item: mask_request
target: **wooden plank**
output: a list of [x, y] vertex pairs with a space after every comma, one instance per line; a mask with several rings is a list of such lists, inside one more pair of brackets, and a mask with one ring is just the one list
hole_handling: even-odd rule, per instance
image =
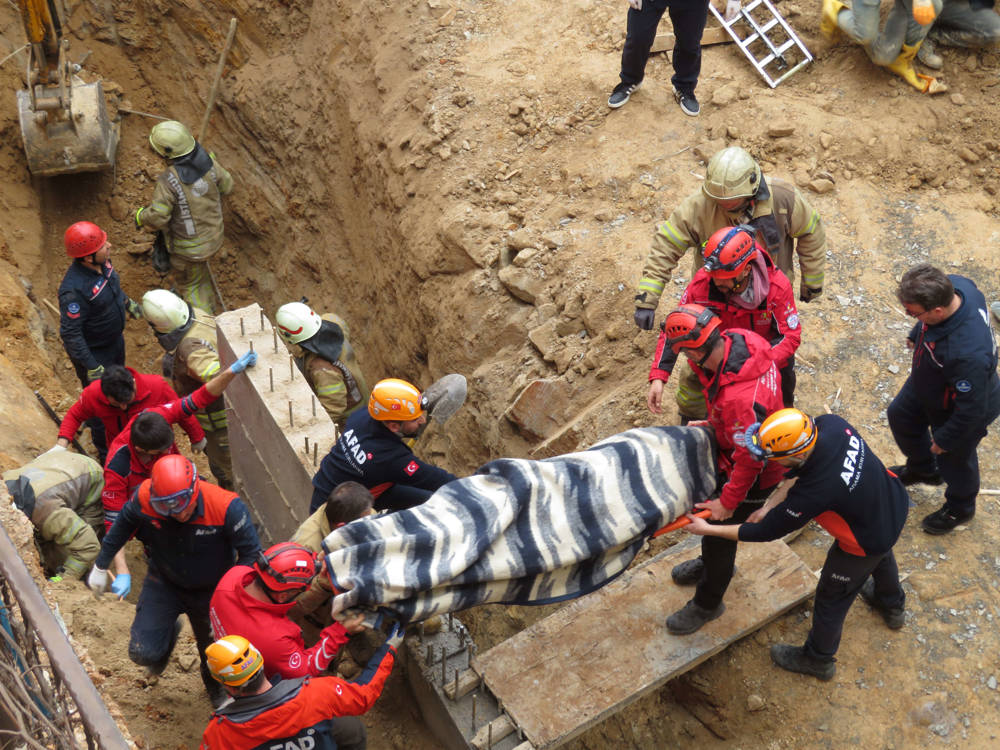
[[676, 636], [667, 633], [664, 619], [691, 599], [693, 588], [674, 585], [669, 574], [675, 564], [697, 555], [697, 547], [679, 545], [634, 568], [614, 582], [588, 596], [570, 602], [566, 607], [477, 657], [473, 665], [532, 744], [540, 750], [557, 747], [673, 678], [684, 673], [812, 595], [816, 582], [809, 569], [783, 541], [766, 544], [741, 544], [738, 553], [738, 568], [726, 596], [727, 612], [692, 635]]
[[[711, 26], [705, 28], [702, 39], [701, 46], [706, 46], [724, 43], [729, 43], [734, 42], [732, 38], [724, 28], [720, 27]], [[651, 49], [651, 53], [665, 52], [673, 49], [675, 42], [675, 36], [672, 31], [657, 34], [655, 38]]]

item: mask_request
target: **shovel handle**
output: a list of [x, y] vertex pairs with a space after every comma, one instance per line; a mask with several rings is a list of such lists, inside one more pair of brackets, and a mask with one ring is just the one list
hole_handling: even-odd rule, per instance
[[[666, 533], [679, 529], [687, 525], [691, 522], [690, 518], [685, 514], [685, 515], [675, 520], [666, 526], [653, 533], [651, 539]], [[705, 509], [692, 513], [695, 517], [706, 518], [711, 515], [711, 510]]]

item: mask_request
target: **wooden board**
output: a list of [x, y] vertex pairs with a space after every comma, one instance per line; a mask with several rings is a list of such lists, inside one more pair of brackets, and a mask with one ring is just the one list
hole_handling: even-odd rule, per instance
[[741, 544], [737, 556], [737, 571], [727, 593], [725, 614], [689, 636], [673, 636], [666, 631], [665, 617], [683, 606], [693, 596], [694, 587], [679, 587], [672, 582], [670, 572], [675, 564], [697, 555], [698, 547], [671, 548], [594, 593], [569, 603], [566, 607], [477, 657], [472, 664], [537, 750], [557, 747], [673, 678], [684, 673], [812, 595], [817, 581], [797, 555], [783, 542]]
[[[701, 45], [705, 46], [723, 43], [729, 43], [734, 40], [723, 27], [706, 27], [703, 34]], [[670, 51], [674, 48], [675, 37], [672, 31], [657, 34], [655, 38], [651, 49], [651, 53]]]

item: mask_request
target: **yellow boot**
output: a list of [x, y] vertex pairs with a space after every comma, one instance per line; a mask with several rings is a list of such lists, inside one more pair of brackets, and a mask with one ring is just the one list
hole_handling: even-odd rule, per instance
[[837, 20], [840, 11], [848, 6], [838, 0], [823, 0], [822, 5], [820, 27], [820, 31], [823, 36], [829, 40], [834, 40], [840, 36], [840, 29]]
[[899, 56], [887, 66], [889, 70], [901, 77], [921, 92], [931, 94], [942, 93], [948, 89], [945, 85], [930, 76], [917, 73], [912, 65], [921, 43], [914, 45], [903, 45]]

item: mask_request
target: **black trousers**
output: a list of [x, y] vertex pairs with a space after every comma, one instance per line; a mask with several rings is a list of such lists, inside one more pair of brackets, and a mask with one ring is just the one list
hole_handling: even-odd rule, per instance
[[708, 14], [708, 0], [643, 0], [641, 11], [629, 8], [627, 19], [627, 34], [622, 54], [620, 78], [622, 82], [632, 84], [641, 83], [659, 22], [664, 12], [668, 10], [675, 36], [675, 44], [672, 54], [672, 64], [675, 72], [670, 81], [678, 91], [693, 95], [701, 69], [701, 41]]
[[784, 367], [779, 370], [781, 381], [781, 385], [783, 405], [786, 409], [794, 406], [794, 393], [797, 380], [795, 369], [795, 359], [793, 354]]
[[903, 609], [905, 602], [905, 595], [899, 582], [898, 569], [892, 550], [882, 555], [856, 556], [841, 550], [838, 543], [834, 542], [829, 549], [816, 590], [812, 625], [805, 644], [805, 651], [819, 661], [834, 661], [834, 656], [839, 647], [844, 620], [859, 591], [869, 576], [873, 577], [875, 598], [881, 606], [892, 609]]
[[931, 453], [931, 431], [940, 425], [931, 422], [915, 395], [908, 379], [887, 410], [887, 418], [894, 438], [901, 451], [906, 457], [906, 464], [915, 471], [929, 473], [938, 471], [946, 483], [945, 506], [958, 515], [964, 515], [975, 511], [977, 497], [980, 487], [980, 479], [977, 449], [979, 443], [987, 433], [985, 426], [975, 434], [966, 435], [967, 441], [961, 446], [936, 456]]

